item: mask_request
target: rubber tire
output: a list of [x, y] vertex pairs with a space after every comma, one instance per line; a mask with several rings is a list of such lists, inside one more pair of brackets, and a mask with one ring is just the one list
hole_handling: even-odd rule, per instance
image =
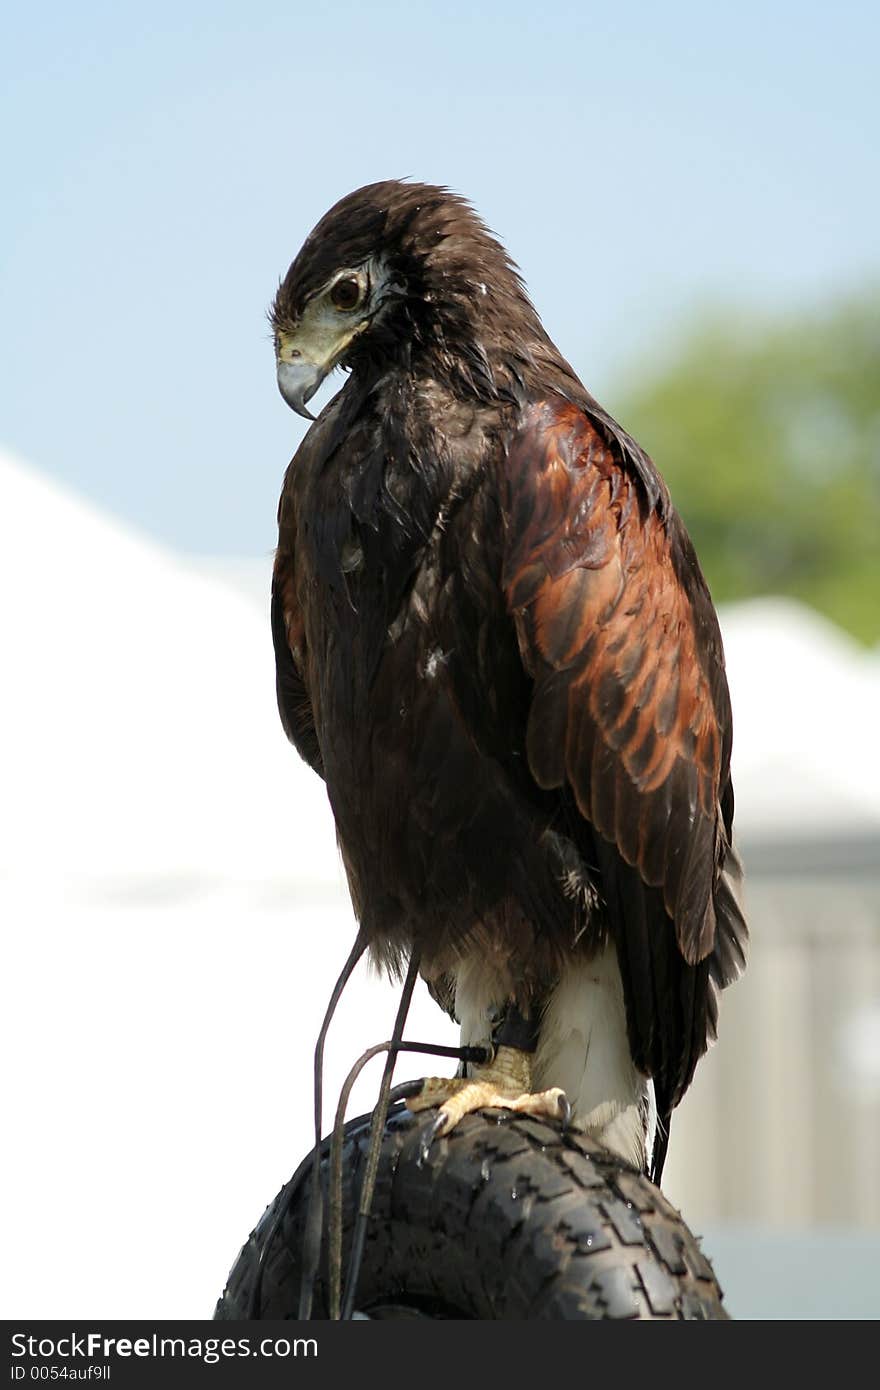
[[[436, 1140], [425, 1158], [420, 1151], [427, 1120], [400, 1109], [390, 1115], [386, 1128], [359, 1283], [357, 1310], [372, 1318], [423, 1316], [474, 1319], [727, 1319], [721, 1292], [710, 1264], [681, 1217], [652, 1183], [581, 1135], [561, 1132], [532, 1119], [497, 1110], [467, 1117], [448, 1138]], [[290, 1203], [263, 1261], [258, 1316], [266, 1320], [297, 1317], [304, 1218], [308, 1198], [307, 1161], [268, 1209], [240, 1253], [213, 1316], [219, 1320], [249, 1319], [259, 1256], [280, 1202]], [[343, 1278], [371, 1120], [367, 1115], [347, 1124], [343, 1164]], [[326, 1222], [325, 1241], [314, 1296], [313, 1318], [327, 1319]], [[328, 1142], [324, 1141], [323, 1175], [326, 1183]]]

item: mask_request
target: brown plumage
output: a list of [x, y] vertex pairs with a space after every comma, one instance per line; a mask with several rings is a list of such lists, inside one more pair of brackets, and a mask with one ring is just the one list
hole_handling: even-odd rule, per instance
[[[285, 277], [272, 310], [282, 391], [298, 410], [334, 364], [350, 368], [349, 379], [309, 432], [287, 472], [280, 507], [272, 611], [281, 716], [290, 739], [326, 781], [355, 906], [378, 959], [394, 965], [417, 944], [435, 990], [476, 956], [485, 957], [521, 1009], [539, 1013], [573, 961], [590, 959], [611, 937], [622, 981], [630, 1052], [639, 1074], [653, 1079], [663, 1131], [716, 1027], [716, 992], [743, 968], [746, 931], [734, 890], [739, 869], [732, 849], [731, 716], [718, 623], [690, 541], [653, 463], [590, 396], [547, 337], [505, 252], [464, 203], [443, 189], [388, 181], [350, 194], [319, 223]], [[662, 1136], [653, 1154], [657, 1177], [666, 1147]]]

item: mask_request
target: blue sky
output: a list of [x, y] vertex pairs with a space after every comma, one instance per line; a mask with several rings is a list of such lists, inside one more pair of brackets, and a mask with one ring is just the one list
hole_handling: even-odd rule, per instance
[[518, 260], [549, 330], [591, 387], [613, 410], [626, 373], [661, 362], [683, 321], [709, 303], [784, 310], [878, 281], [878, 6], [852, 3], [575, 3], [328, 3], [80, 3], [7, 8], [0, 30], [2, 209], [0, 232], [0, 443], [170, 544], [200, 553], [255, 555], [270, 551], [281, 475], [304, 427], [278, 397], [264, 310], [306, 232], [338, 196], [371, 179], [404, 175], [450, 184], [472, 200]]

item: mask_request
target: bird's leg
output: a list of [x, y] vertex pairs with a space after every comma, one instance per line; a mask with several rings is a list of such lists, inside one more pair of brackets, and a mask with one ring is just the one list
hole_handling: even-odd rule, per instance
[[428, 1078], [423, 1081], [419, 1090], [407, 1098], [407, 1106], [413, 1113], [438, 1106], [438, 1115], [429, 1138], [450, 1133], [465, 1115], [486, 1108], [503, 1108], [567, 1124], [570, 1118], [570, 1106], [564, 1093], [558, 1086], [535, 1094], [531, 1089], [532, 1059], [537, 1043], [537, 1027], [534, 1020], [525, 1019], [515, 1005], [510, 1005], [494, 1030], [492, 1055], [486, 1064], [471, 1066], [469, 1076], [462, 1078]]

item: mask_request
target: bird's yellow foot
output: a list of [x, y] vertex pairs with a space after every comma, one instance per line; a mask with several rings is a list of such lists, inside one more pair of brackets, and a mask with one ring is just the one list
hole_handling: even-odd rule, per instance
[[568, 1125], [571, 1109], [563, 1090], [556, 1087], [537, 1093], [531, 1092], [531, 1055], [515, 1047], [500, 1046], [489, 1065], [472, 1067], [472, 1075], [466, 1078], [429, 1078], [424, 1080], [419, 1091], [406, 1098], [407, 1109], [416, 1112], [439, 1106], [439, 1112], [427, 1140], [428, 1145], [435, 1137], [450, 1133], [465, 1115], [486, 1108], [503, 1108]]

